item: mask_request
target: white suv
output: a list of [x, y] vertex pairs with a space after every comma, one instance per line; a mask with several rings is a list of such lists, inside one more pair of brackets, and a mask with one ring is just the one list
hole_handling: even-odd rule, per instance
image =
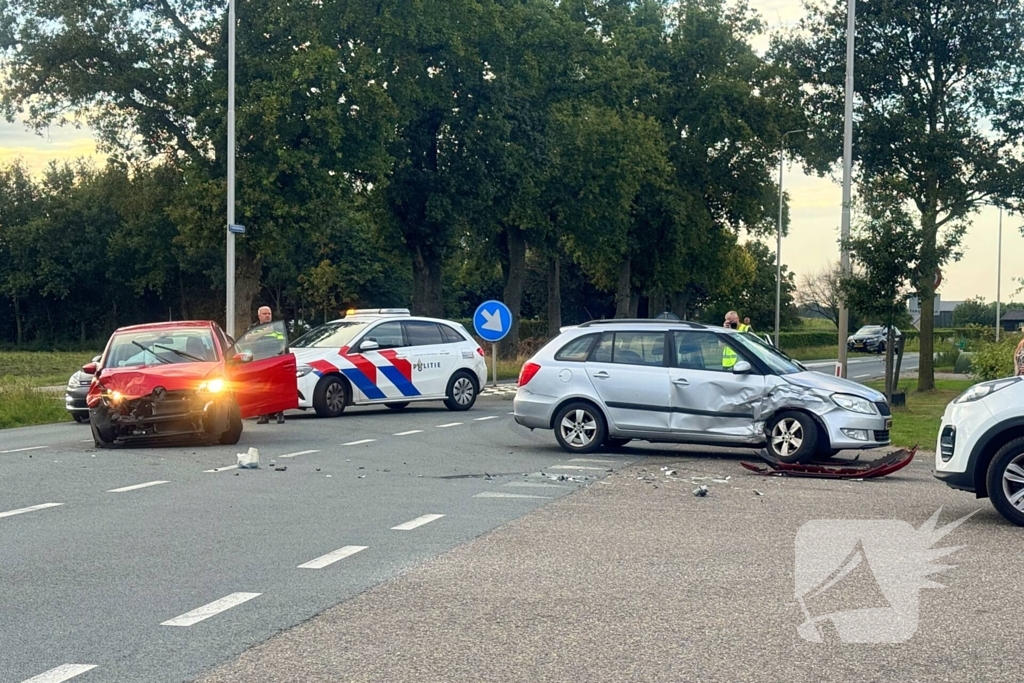
[[951, 487], [975, 493], [978, 498], [990, 497], [997, 510], [1011, 522], [1024, 527], [1024, 377], [1012, 377], [974, 385], [947, 406], [942, 421], [935, 454], [935, 476]]
[[486, 383], [486, 364], [483, 351], [462, 325], [451, 321], [411, 316], [406, 309], [350, 310], [345, 317], [317, 327], [293, 342], [290, 347], [297, 360], [297, 379], [300, 409], [313, 408], [320, 417], [335, 417], [341, 415], [347, 405], [381, 404], [393, 409], [403, 409], [411, 402], [441, 400], [452, 411], [468, 410], [474, 405], [480, 389]]

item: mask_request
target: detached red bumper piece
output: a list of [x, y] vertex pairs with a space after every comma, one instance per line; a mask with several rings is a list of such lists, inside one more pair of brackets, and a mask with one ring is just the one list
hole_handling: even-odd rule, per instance
[[745, 462], [739, 463], [746, 469], [758, 474], [765, 475], [844, 479], [864, 479], [882, 477], [904, 468], [912, 462], [917, 450], [916, 446], [910, 450], [902, 449], [894, 452], [885, 457], [867, 462], [845, 462], [796, 464], [784, 463], [769, 456], [766, 451], [762, 451], [761, 456], [765, 464]]

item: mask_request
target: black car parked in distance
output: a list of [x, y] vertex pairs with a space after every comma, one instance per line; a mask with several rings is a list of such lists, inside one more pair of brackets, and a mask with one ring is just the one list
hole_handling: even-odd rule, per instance
[[[847, 338], [847, 351], [864, 351], [876, 353], [884, 353], [886, 349], [886, 343], [888, 335], [888, 327], [879, 325], [867, 325], [862, 327], [855, 333]], [[902, 333], [898, 329], [894, 328], [895, 337], [894, 352], [898, 353], [903, 337]]]

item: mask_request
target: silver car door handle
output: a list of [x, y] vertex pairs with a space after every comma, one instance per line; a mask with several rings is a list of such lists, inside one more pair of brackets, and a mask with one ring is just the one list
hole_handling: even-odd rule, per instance
[[673, 383], [680, 386], [687, 386], [689, 385], [689, 381], [687, 379], [683, 378], [679, 378], [674, 380], [673, 379]]
[[602, 379], [606, 379], [610, 377], [610, 373], [603, 371], [598, 371], [600, 372], [595, 372], [593, 375], [594, 378]]

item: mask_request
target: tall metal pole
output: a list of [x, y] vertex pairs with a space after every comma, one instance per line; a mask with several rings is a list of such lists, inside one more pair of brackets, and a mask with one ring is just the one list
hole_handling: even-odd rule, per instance
[[780, 348], [781, 287], [781, 258], [782, 236], [783, 206], [783, 170], [785, 158], [785, 140], [788, 135], [806, 132], [802, 129], [787, 132], [782, 135], [780, 149], [779, 184], [779, 212], [777, 228], [777, 243], [776, 264], [777, 268], [776, 281], [775, 323], [774, 332], [774, 343], [776, 348]]
[[[841, 237], [841, 270], [844, 276], [850, 275], [850, 256], [847, 243], [850, 236], [851, 210], [852, 154], [853, 121], [855, 0], [848, 0], [847, 51], [845, 94], [843, 179]], [[841, 376], [847, 378], [847, 339], [849, 332], [849, 313], [845, 298], [841, 296], [839, 316], [838, 362]]]
[[229, 0], [228, 40], [229, 44], [228, 65], [227, 176], [227, 222], [226, 245], [226, 331], [229, 336], [235, 337], [235, 236], [231, 229], [235, 222], [235, 47], [235, 33], [236, 25], [235, 0]]
[[1001, 323], [1001, 254], [1002, 232], [1002, 206], [999, 210], [998, 235], [997, 258], [997, 288], [996, 311], [996, 342], [1000, 341]]
[[781, 348], [780, 343], [781, 286], [781, 258], [782, 236], [783, 204], [783, 170], [785, 155], [785, 134], [782, 140], [780, 152], [779, 177], [779, 215], [777, 228], [776, 281], [775, 319], [774, 334], [774, 344], [777, 349]]

